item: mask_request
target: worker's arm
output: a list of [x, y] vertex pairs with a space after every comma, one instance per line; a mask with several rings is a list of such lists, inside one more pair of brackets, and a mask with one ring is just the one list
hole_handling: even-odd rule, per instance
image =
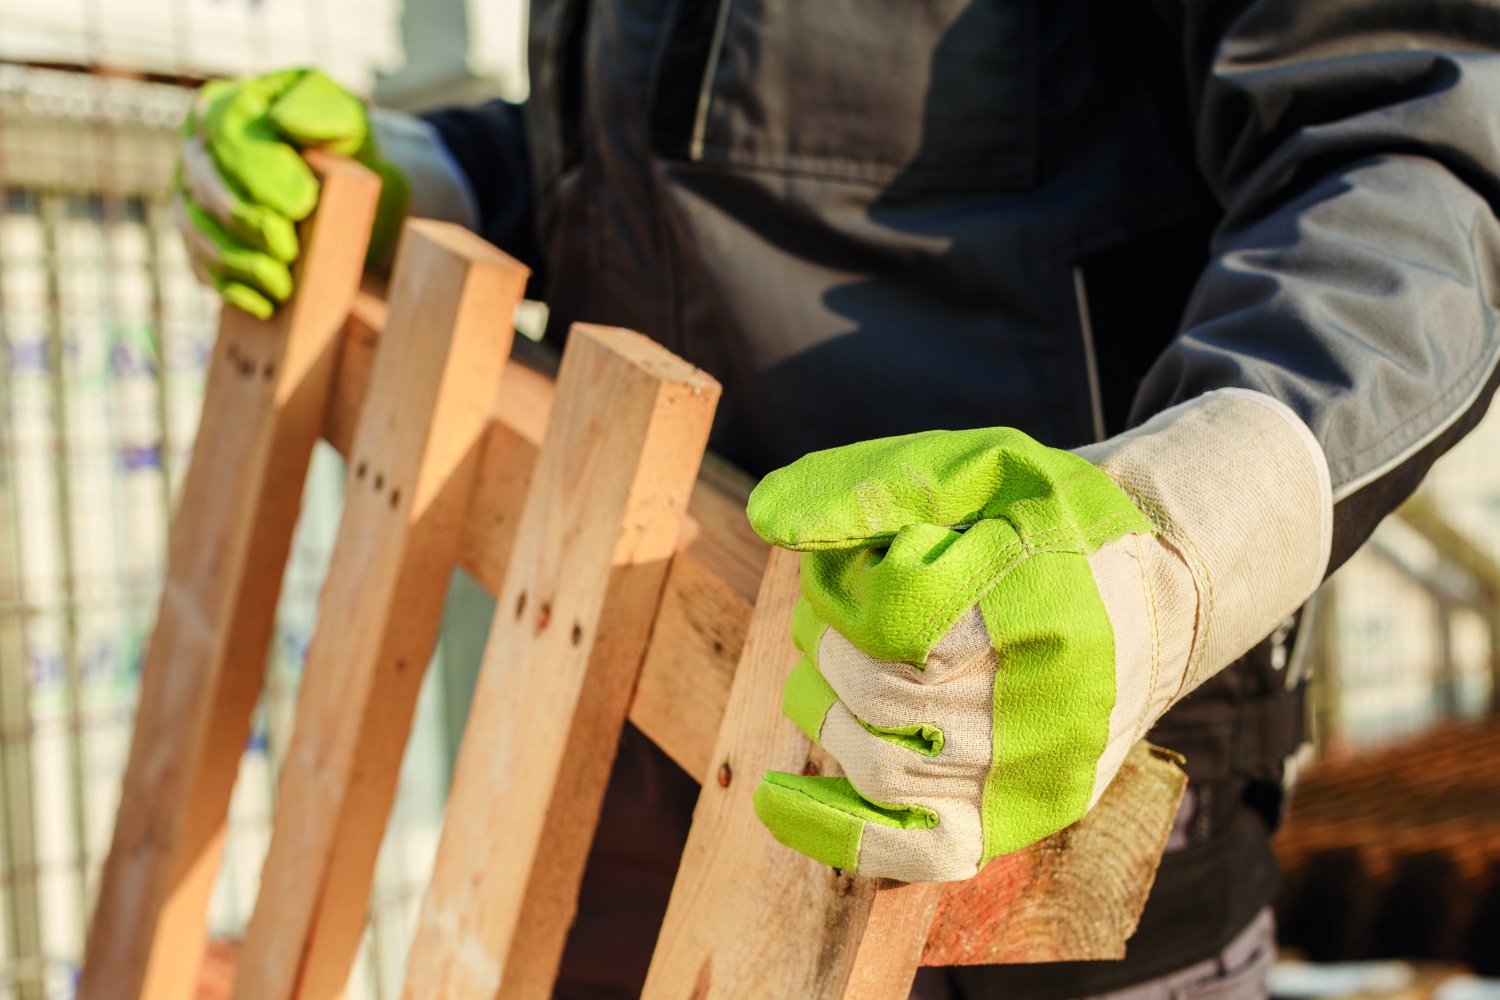
[[1500, 196], [1500, 4], [1463, 0], [1157, 0], [1181, 31], [1194, 105], [1200, 166], [1226, 209], [1209, 266], [1188, 306], [1181, 333], [1145, 379], [1133, 407], [1133, 421], [1212, 389], [1235, 385], [1267, 393], [1289, 405], [1311, 429], [1327, 455], [1336, 503], [1331, 573], [1364, 541], [1380, 520], [1411, 493], [1435, 459], [1479, 422], [1496, 388], [1500, 340], [1495, 311], [1500, 299], [1500, 230], [1494, 210]]

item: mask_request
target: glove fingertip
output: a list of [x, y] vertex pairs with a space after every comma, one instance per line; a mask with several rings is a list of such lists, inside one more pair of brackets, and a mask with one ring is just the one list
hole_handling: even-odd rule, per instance
[[802, 532], [802, 520], [792, 491], [785, 489], [783, 481], [787, 479], [786, 469], [772, 471], [760, 481], [752, 491], [747, 503], [746, 513], [752, 527], [761, 538], [775, 546], [798, 550]]
[[753, 803], [757, 817], [778, 842], [822, 863], [851, 872], [857, 869], [864, 824], [862, 820], [823, 801], [809, 793], [807, 782], [820, 780], [839, 781], [843, 779], [811, 779], [776, 771], [767, 771], [754, 795]]
[[289, 264], [296, 259], [300, 251], [300, 246], [295, 227], [289, 219], [268, 213], [267, 217], [262, 224], [261, 231], [266, 243], [266, 251], [272, 256], [283, 263]]
[[260, 320], [267, 320], [273, 315], [276, 307], [269, 299], [247, 285], [237, 282], [223, 282], [218, 290], [225, 301]]

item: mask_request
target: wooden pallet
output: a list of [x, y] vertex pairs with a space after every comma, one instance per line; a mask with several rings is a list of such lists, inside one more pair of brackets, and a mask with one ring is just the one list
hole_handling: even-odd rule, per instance
[[197, 445], [172, 533], [168, 576], [149, 656], [120, 812], [79, 984], [82, 1000], [188, 1000], [202, 960], [208, 891], [218, 866], [229, 794], [260, 683], [282, 569], [312, 441], [321, 434], [349, 461], [348, 494], [310, 648], [260, 892], [234, 979], [237, 1000], [333, 1000], [342, 993], [365, 920], [370, 886], [423, 671], [432, 653], [450, 569], [459, 564], [499, 599], [404, 984], [407, 1000], [550, 997], [623, 723], [627, 717], [704, 786], [644, 994], [647, 998], [905, 998], [918, 965], [1119, 958], [1143, 906], [1186, 779], [1168, 756], [1141, 744], [1095, 809], [1071, 829], [989, 865], [977, 879], [949, 886], [885, 883], [834, 871], [778, 845], [752, 815], [751, 794], [764, 768], [838, 772], [779, 711], [781, 682], [796, 660], [788, 622], [799, 589], [795, 556], [769, 550], [750, 530], [734, 478], [699, 470], [720, 386], [646, 337], [616, 328], [575, 325], [555, 381], [506, 359], [527, 269], [471, 234], [442, 222], [407, 222], [386, 302], [355, 291], [376, 188], [368, 173], [348, 163], [315, 158], [325, 185], [294, 300], [263, 324], [226, 306]]

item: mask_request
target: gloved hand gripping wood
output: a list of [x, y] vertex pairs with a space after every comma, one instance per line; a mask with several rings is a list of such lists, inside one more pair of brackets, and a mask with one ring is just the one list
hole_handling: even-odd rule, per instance
[[364, 104], [317, 70], [291, 69], [233, 81], [214, 81], [202, 86], [184, 128], [175, 211], [194, 267], [202, 281], [213, 285], [227, 301], [262, 319], [290, 296], [293, 282], [289, 266], [300, 253], [295, 224], [312, 213], [320, 194], [320, 183], [300, 155], [300, 149], [317, 148], [356, 158], [381, 176], [382, 188], [368, 258], [378, 261], [396, 238], [410, 192], [404, 173], [379, 155]]
[[780, 842], [838, 868], [909, 881], [946, 881], [970, 878], [993, 857], [1019, 849], [1080, 819], [1104, 791], [1131, 747], [1167, 709], [1266, 635], [1314, 591], [1326, 571], [1332, 526], [1331, 491], [1324, 453], [1302, 421], [1285, 404], [1259, 393], [1229, 388], [1172, 408], [1132, 432], [1074, 453], [1047, 448], [1014, 429], [942, 431], [871, 441], [812, 454], [766, 477], [749, 499], [750, 522], [771, 543], [802, 552], [802, 599], [794, 616], [794, 641], [805, 655], [784, 686], [783, 711], [843, 767], [845, 778], [767, 772], [755, 796], [756, 813]]

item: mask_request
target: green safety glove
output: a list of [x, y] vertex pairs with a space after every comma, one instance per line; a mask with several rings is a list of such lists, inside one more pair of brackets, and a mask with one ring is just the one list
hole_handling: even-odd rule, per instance
[[756, 812], [778, 841], [834, 867], [910, 882], [971, 878], [992, 858], [1024, 847], [1080, 819], [1099, 797], [1134, 744], [1170, 706], [1267, 635], [1314, 591], [1326, 571], [1333, 525], [1327, 460], [1310, 431], [1286, 405], [1264, 394], [1228, 388], [1172, 408], [1134, 431], [1073, 453], [1049, 448], [1012, 429], [921, 433], [813, 453], [765, 478], [750, 497], [748, 515], [758, 533], [775, 545], [801, 551], [802, 600], [794, 612], [793, 639], [804, 656], [785, 684], [782, 710], [841, 765], [842, 777], [767, 772], [755, 794]]
[[290, 295], [293, 283], [289, 266], [300, 251], [295, 224], [310, 215], [319, 198], [320, 184], [299, 151], [316, 147], [355, 158], [381, 175], [382, 189], [368, 257], [378, 261], [397, 235], [410, 191], [402, 172], [378, 155], [365, 104], [317, 70], [291, 69], [233, 81], [214, 81], [202, 86], [184, 128], [175, 212], [198, 277], [216, 288], [226, 300], [257, 317], [266, 318]]

